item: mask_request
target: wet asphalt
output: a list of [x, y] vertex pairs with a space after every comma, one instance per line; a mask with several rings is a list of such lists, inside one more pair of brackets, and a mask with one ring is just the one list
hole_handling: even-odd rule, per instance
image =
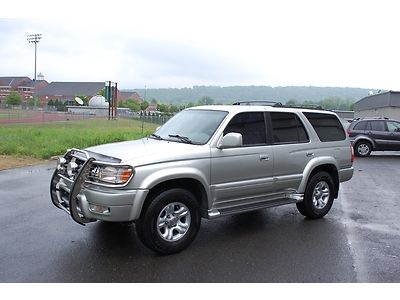
[[400, 222], [399, 218], [400, 170], [400, 153], [382, 152], [368, 158], [356, 160], [355, 174], [352, 180], [341, 185], [340, 195], [329, 214], [321, 220], [308, 220], [301, 216], [294, 205], [280, 207], [211, 220], [203, 220], [198, 236], [188, 249], [178, 254], [167, 256], [157, 255], [142, 245], [136, 235], [134, 224], [125, 225], [97, 222], [82, 226], [76, 223], [66, 214], [52, 205], [49, 195], [49, 183], [55, 163], [0, 171], [0, 282], [233, 282], [383, 282], [400, 282]]

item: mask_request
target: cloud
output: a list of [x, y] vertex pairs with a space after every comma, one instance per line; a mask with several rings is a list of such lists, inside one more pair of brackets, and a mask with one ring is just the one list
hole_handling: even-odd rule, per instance
[[[38, 72], [42, 72], [48, 81], [93, 81], [116, 80], [125, 88], [147, 87], [180, 87], [196, 85], [303, 85], [346, 86], [389, 89], [400, 89], [397, 72], [400, 67], [400, 40], [396, 39], [397, 33], [397, 10], [392, 1], [320, 1], [312, 0], [296, 1], [292, 0], [270, 1], [213, 1], [205, 0], [196, 3], [178, 0], [133, 2], [130, 6], [111, 6], [101, 1], [93, 5], [84, 1], [78, 6], [78, 1], [61, 3], [57, 14], [37, 10], [40, 19], [0, 19], [0, 33], [3, 43], [0, 49], [0, 76], [33, 74], [33, 45], [27, 44], [26, 35], [32, 33], [42, 33], [43, 37], [38, 46]], [[22, 15], [30, 13], [24, 5], [15, 4]], [[117, 14], [112, 9], [117, 7]], [[51, 19], [48, 15], [57, 16]], [[28, 8], [34, 6], [28, 3]]]

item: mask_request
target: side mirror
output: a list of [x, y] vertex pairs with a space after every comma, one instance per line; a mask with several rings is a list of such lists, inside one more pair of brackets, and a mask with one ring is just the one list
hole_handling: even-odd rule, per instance
[[240, 133], [230, 132], [221, 138], [220, 142], [218, 143], [217, 148], [222, 149], [231, 148], [240, 147], [243, 145], [242, 140], [242, 136]]

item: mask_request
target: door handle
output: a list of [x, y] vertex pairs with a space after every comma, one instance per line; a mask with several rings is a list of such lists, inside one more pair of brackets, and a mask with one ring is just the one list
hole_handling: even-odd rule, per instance
[[269, 161], [270, 158], [269, 157], [267, 154], [263, 154], [259, 156], [261, 162], [262, 161]]

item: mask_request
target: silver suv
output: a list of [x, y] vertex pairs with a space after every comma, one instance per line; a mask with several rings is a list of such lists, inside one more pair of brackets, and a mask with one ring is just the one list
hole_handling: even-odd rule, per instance
[[127, 222], [134, 221], [139, 238], [149, 248], [159, 253], [168, 254], [182, 251], [193, 241], [200, 227], [201, 218], [213, 218], [270, 207], [294, 203], [301, 214], [311, 219], [320, 218], [327, 214], [338, 195], [339, 183], [351, 179], [353, 172], [353, 149], [340, 121], [333, 112], [311, 109], [292, 108], [270, 105], [226, 105], [222, 106], [204, 106], [187, 109], [176, 115], [149, 137], [138, 140], [115, 143], [91, 147], [84, 150], [70, 149], [59, 160], [51, 181], [51, 198], [54, 205], [68, 213], [79, 225], [98, 220], [109, 222]]

